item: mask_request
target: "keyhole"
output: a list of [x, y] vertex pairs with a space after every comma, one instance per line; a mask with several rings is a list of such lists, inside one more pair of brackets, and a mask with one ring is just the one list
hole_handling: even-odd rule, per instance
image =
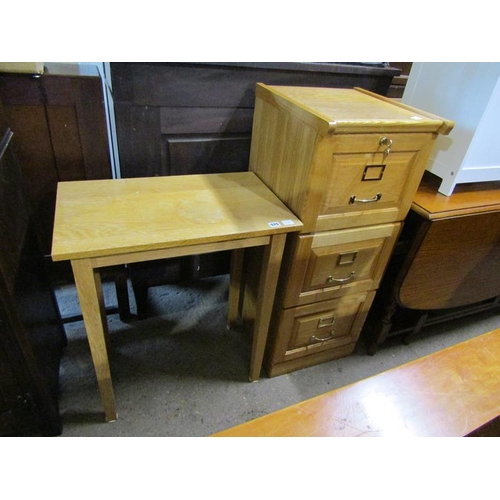
[[380, 146], [385, 146], [385, 149], [383, 153], [383, 161], [385, 161], [391, 151], [391, 147], [393, 143], [393, 141], [387, 137], [382, 137], [379, 142]]

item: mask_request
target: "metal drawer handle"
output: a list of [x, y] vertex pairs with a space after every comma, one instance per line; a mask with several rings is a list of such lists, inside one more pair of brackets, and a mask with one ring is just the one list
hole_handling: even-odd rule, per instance
[[329, 275], [326, 281], [328, 283], [341, 283], [346, 282], [350, 280], [355, 277], [356, 272], [354, 271], [352, 271], [347, 278], [335, 278]]
[[360, 203], [371, 203], [376, 202], [380, 200], [382, 195], [381, 193], [377, 193], [374, 198], [368, 199], [357, 199], [356, 195], [352, 195], [350, 199], [349, 204]]
[[321, 338], [317, 337], [314, 334], [310, 339], [310, 341], [323, 342], [329, 340], [333, 338], [335, 334], [335, 332], [334, 330], [330, 331], [330, 332], [328, 337]]

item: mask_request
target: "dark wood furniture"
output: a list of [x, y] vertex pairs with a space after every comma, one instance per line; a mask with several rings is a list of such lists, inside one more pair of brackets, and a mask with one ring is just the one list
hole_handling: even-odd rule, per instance
[[0, 99], [3, 103], [9, 124], [16, 137], [17, 153], [23, 177], [26, 183], [28, 200], [32, 209], [35, 229], [40, 248], [44, 255], [49, 255], [51, 246], [57, 182], [62, 181], [111, 178], [111, 170], [103, 100], [102, 86], [100, 76], [82, 76], [69, 69], [63, 74], [53, 74], [49, 72], [39, 75], [0, 73]]
[[500, 302], [500, 182], [465, 184], [457, 186], [453, 195], [448, 197], [437, 192], [440, 179], [427, 172], [418, 191], [380, 289], [369, 314], [364, 335], [371, 355], [390, 336], [403, 334], [403, 341], [408, 343], [427, 325], [498, 307]]
[[62, 429], [58, 409], [58, 380], [61, 351], [65, 343], [65, 337], [59, 317], [58, 309], [45, 272], [45, 263], [37, 241], [30, 209], [13, 144], [15, 136], [7, 125], [0, 102], [0, 202], [2, 207], [0, 214], [0, 436], [19, 436], [34, 435], [51, 436], [60, 434]]
[[389, 66], [397, 68], [401, 70], [401, 74], [393, 77], [391, 84], [387, 93], [387, 97], [395, 98], [398, 99], [402, 98], [406, 87], [413, 62], [391, 62]]
[[[248, 171], [256, 82], [262, 82], [267, 84], [349, 88], [359, 86], [385, 96], [394, 76], [401, 74], [401, 70], [383, 65], [319, 63], [278, 63], [111, 63], [111, 70], [120, 164], [122, 177], [132, 177]], [[157, 264], [146, 263], [128, 266], [140, 315], [147, 314], [147, 287], [172, 281], [190, 280], [229, 272], [229, 253], [214, 256], [195, 256]]]
[[256, 82], [263, 82], [269, 84], [351, 88], [358, 85], [382, 95], [387, 93], [393, 77], [401, 71], [390, 67], [332, 64], [294, 63], [111, 63], [111, 69], [121, 173], [123, 177], [247, 171], [249, 155]]
[[[78, 72], [78, 68], [72, 65], [52, 65], [42, 74], [28, 74], [0, 73], [0, 99], [3, 103], [6, 119], [16, 138], [16, 151], [26, 188], [26, 196], [31, 208], [33, 224], [38, 246], [45, 257], [45, 263], [53, 283], [69, 282], [74, 279], [68, 262], [55, 263], [49, 258], [52, 240], [57, 182], [62, 181], [104, 179], [112, 177], [101, 79], [96, 69], [95, 75], [83, 75]], [[130, 317], [129, 300], [126, 281], [126, 269], [122, 266], [108, 271], [105, 275], [115, 281], [118, 299], [118, 307], [121, 319], [127, 321]], [[76, 318], [66, 318], [70, 321]], [[57, 74], [50, 72], [57, 70]]]

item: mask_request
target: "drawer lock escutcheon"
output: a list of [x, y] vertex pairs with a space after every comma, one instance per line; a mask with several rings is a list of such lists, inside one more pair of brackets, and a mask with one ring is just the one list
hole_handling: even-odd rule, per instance
[[343, 283], [349, 281], [355, 277], [356, 273], [357, 272], [353, 271], [345, 278], [335, 278], [332, 276], [328, 276], [326, 282], [330, 284], [333, 283]]
[[373, 198], [369, 199], [358, 199], [356, 195], [352, 195], [350, 198], [349, 204], [360, 203], [371, 203], [378, 202], [381, 198], [382, 194], [381, 193], [377, 193]]

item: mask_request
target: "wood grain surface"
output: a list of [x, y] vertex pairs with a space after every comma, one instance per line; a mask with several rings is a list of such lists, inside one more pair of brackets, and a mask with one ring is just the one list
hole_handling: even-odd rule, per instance
[[[217, 242], [296, 231], [302, 224], [268, 188], [251, 172], [238, 173], [87, 181], [59, 183], [52, 253], [53, 260], [61, 260], [112, 255]], [[276, 228], [269, 223], [280, 223]], [[286, 226], [282, 221], [291, 221]]]
[[500, 295], [500, 211], [453, 217], [425, 221], [427, 225], [425, 236], [403, 279], [399, 288], [398, 301], [402, 306], [412, 309], [423, 310], [446, 309], [477, 303]]
[[478, 213], [483, 212], [500, 211], [500, 181], [481, 182], [468, 184], [460, 184], [456, 186], [451, 196], [445, 196], [437, 191], [442, 180], [430, 173], [426, 172], [419, 187], [413, 199], [412, 210], [426, 218], [432, 220]]
[[500, 415], [500, 328], [358, 382], [215, 434], [220, 437], [267, 436], [313, 436], [336, 437], [389, 436], [399, 437], [408, 436], [465, 436]]
[[437, 132], [447, 134], [453, 126], [453, 122], [430, 114], [424, 111], [404, 105], [398, 102], [361, 89], [342, 89], [320, 88], [315, 89], [289, 86], [288, 87], [257, 85], [256, 95], [272, 102], [277, 102], [320, 131], [325, 135], [329, 133], [364, 132], [379, 131], [382, 126], [385, 131], [401, 130], [419, 132]]

